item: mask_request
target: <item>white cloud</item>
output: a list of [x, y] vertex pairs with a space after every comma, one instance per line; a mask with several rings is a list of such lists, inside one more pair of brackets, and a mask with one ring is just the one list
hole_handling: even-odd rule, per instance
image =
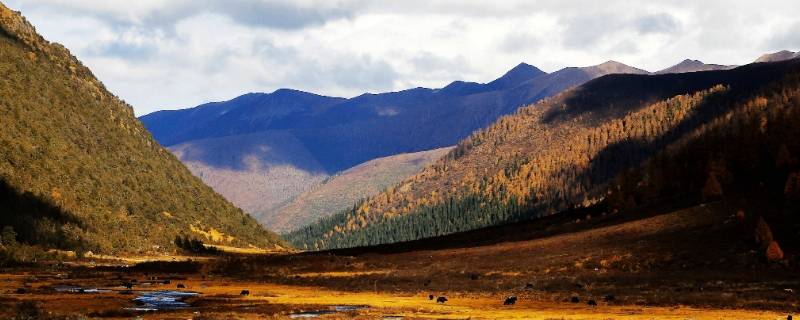
[[743, 64], [768, 51], [800, 49], [800, 37], [796, 36], [800, 1], [700, 1], [678, 0], [658, 2], [602, 1], [534, 1], [510, 0], [501, 2], [434, 0], [385, 1], [289, 0], [144, 0], [130, 1], [86, 0], [9, 0], [6, 5], [22, 12], [47, 39], [65, 44], [114, 92], [132, 104], [139, 115], [166, 108], [191, 107], [207, 101], [225, 100], [247, 92], [268, 92], [285, 87], [338, 96], [353, 96], [365, 92], [400, 90], [418, 86], [441, 87], [454, 80], [488, 82], [522, 61], [550, 72], [567, 66], [586, 66], [612, 59], [650, 70], [658, 70], [688, 58], [723, 64]]

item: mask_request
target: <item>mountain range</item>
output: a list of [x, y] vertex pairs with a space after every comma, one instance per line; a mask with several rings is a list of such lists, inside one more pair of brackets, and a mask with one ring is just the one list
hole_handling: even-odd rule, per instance
[[773, 206], [760, 212], [769, 225], [786, 225], [787, 214], [798, 204], [795, 185], [800, 174], [797, 160], [800, 115], [800, 59], [755, 63], [730, 69], [670, 74], [617, 74], [601, 77], [500, 118], [495, 123], [463, 140], [447, 155], [415, 175], [355, 205], [351, 208], [287, 235], [296, 246], [312, 250], [374, 245], [428, 238], [589, 208], [596, 214], [633, 213], [639, 208], [680, 203], [701, 203], [727, 197], [741, 201], [755, 201]]
[[256, 221], [215, 192], [196, 177], [172, 154], [157, 143], [134, 114], [131, 107], [109, 92], [93, 74], [64, 47], [46, 40], [19, 14], [0, 4], [0, 117], [0, 228], [12, 230], [18, 243], [39, 247], [99, 253], [136, 253], [141, 254], [174, 253], [178, 237], [228, 246], [274, 248], [286, 245], [278, 236], [263, 229]]
[[[529, 64], [521, 63], [498, 78], [487, 83], [455, 81], [440, 89], [417, 88], [401, 91], [376, 94], [367, 93], [350, 99], [323, 96], [289, 89], [281, 89], [271, 93], [250, 93], [227, 101], [210, 103], [188, 109], [153, 112], [140, 118], [157, 140], [171, 151], [207, 184], [270, 228], [282, 231], [296, 229], [300, 224], [273, 226], [275, 221], [303, 221], [286, 216], [299, 214], [295, 211], [285, 211], [289, 207], [305, 207], [305, 204], [290, 205], [303, 193], [313, 189], [331, 176], [370, 160], [405, 153], [437, 149], [453, 145], [473, 132], [490, 124], [503, 115], [511, 114], [520, 106], [535, 102], [604, 75], [620, 73], [645, 74], [650, 72], [612, 61], [593, 66], [565, 68], [552, 73], [546, 73]], [[656, 73], [687, 72], [730, 68], [728, 66], [710, 65], [694, 60], [687, 60], [677, 65]], [[314, 218], [334, 214], [334, 210], [313, 213]], [[355, 183], [370, 184], [369, 180]]]

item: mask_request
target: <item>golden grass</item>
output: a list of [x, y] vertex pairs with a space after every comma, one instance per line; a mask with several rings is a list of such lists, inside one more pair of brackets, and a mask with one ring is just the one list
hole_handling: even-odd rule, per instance
[[[593, 308], [583, 304], [559, 303], [521, 300], [514, 306], [503, 306], [501, 301], [489, 297], [449, 295], [449, 301], [443, 305], [427, 299], [428, 292], [411, 295], [400, 295], [370, 292], [344, 292], [313, 287], [290, 286], [269, 284], [249, 284], [248, 288], [253, 294], [245, 299], [249, 301], [264, 301], [270, 304], [301, 305], [315, 306], [324, 305], [363, 305], [371, 308], [361, 310], [359, 314], [366, 316], [379, 318], [385, 315], [397, 315], [410, 318], [461, 319], [652, 319], [656, 317], [660, 319], [778, 319], [786, 315], [772, 312], [745, 310], [704, 309], [681, 307], [600, 306]], [[209, 294], [237, 294], [242, 287], [238, 284], [225, 286], [209, 286], [199, 291]]]
[[[520, 300], [515, 306], [503, 306], [502, 301], [495, 297], [452, 293], [447, 295], [449, 301], [445, 304], [438, 304], [428, 299], [428, 292], [401, 294], [382, 292], [347, 292], [316, 287], [284, 285], [239, 280], [227, 278], [201, 279], [195, 277], [179, 282], [186, 285], [187, 289], [202, 293], [201, 297], [225, 297], [230, 301], [212, 311], [193, 309], [181, 310], [170, 313], [142, 313], [144, 319], [179, 318], [191, 318], [196, 311], [244, 319], [264, 319], [264, 314], [243, 312], [237, 308], [243, 304], [271, 306], [279, 319], [291, 312], [301, 310], [316, 310], [330, 306], [345, 305], [370, 307], [356, 311], [359, 319], [380, 319], [384, 316], [391, 315], [401, 316], [407, 319], [655, 319], [785, 319], [786, 315], [777, 312], [727, 309], [703, 309], [681, 306], [677, 307], [610, 306], [602, 304], [597, 307], [590, 307], [585, 304], [557, 303], [544, 301]], [[115, 293], [92, 295], [90, 300], [87, 295], [41, 292], [36, 294], [14, 295], [19, 299], [40, 301], [49, 311], [73, 313], [91, 310], [120, 310], [131, 305], [130, 296], [121, 296]], [[30, 279], [33, 274], [0, 274], [0, 297], [8, 297], [11, 291]], [[357, 316], [352, 313], [342, 313], [331, 315], [325, 315], [322, 319], [347, 319]], [[41, 280], [33, 284], [34, 289], [56, 284], [53, 280]], [[157, 284], [146, 290], [157, 290], [174, 289], [175, 283], [166, 285]], [[250, 296], [241, 297], [238, 292], [245, 289], [251, 292]]]
[[204, 236], [205, 238], [214, 242], [220, 242], [224, 240], [228, 242], [232, 242], [235, 238], [231, 236], [227, 235], [212, 227], [207, 231], [203, 230], [202, 226], [195, 227], [195, 226], [190, 224], [190, 230], [195, 233], [197, 233]]
[[327, 272], [319, 272], [297, 273], [292, 276], [298, 276], [302, 278], [319, 277], [326, 277], [341, 278], [362, 276], [369, 275], [386, 275], [390, 274], [393, 270], [372, 270], [368, 271], [343, 271], [339, 272], [335, 271]]
[[282, 250], [272, 250], [260, 248], [253, 247], [245, 248], [213, 244], [204, 244], [205, 247], [210, 248], [215, 248], [223, 252], [229, 253], [244, 254], [252, 255], [269, 254], [274, 254], [281, 253]]

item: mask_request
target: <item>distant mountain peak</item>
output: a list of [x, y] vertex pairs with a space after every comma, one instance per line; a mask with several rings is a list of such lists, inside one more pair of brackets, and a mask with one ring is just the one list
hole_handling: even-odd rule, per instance
[[541, 71], [536, 67], [532, 65], [528, 64], [524, 62], [521, 62], [513, 68], [508, 72], [507, 73], [519, 72], [532, 71]]
[[484, 85], [478, 83], [462, 81], [458, 80], [452, 82], [446, 86], [438, 90], [439, 92], [447, 94], [455, 94], [462, 95], [480, 92], [485, 90]]
[[698, 60], [689, 59], [685, 59], [678, 64], [679, 65], [695, 65], [704, 64], [702, 61]]
[[281, 88], [272, 92], [270, 95], [274, 97], [287, 97], [310, 96], [320, 96], [320, 95], [313, 93], [308, 92], [294, 89], [286, 88]]
[[648, 74], [649, 72], [625, 64], [614, 60], [609, 60], [600, 64], [593, 66], [580, 68], [594, 75], [617, 74]]
[[542, 70], [532, 65], [522, 62], [511, 69], [498, 79], [487, 83], [487, 87], [493, 90], [504, 89], [513, 87], [521, 83], [545, 74]]
[[794, 52], [787, 50], [782, 50], [777, 52], [764, 54], [759, 57], [755, 62], [773, 62], [787, 60], [797, 58], [800, 52]]
[[707, 64], [699, 60], [691, 59], [685, 59], [677, 64], [659, 71], [655, 72], [655, 74], [685, 73], [690, 72], [704, 71], [717, 70], [722, 70], [729, 69], [736, 66], [730, 66], [714, 64]]
[[301, 91], [289, 88], [280, 88], [272, 92], [272, 94], [280, 94], [295, 93], [299, 93], [303, 91]]

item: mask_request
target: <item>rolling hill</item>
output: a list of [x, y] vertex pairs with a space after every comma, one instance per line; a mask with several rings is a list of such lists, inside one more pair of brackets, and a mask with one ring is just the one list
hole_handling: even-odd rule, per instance
[[[616, 212], [668, 201], [700, 202], [725, 195], [794, 206], [798, 171], [796, 157], [800, 150], [796, 143], [800, 98], [800, 59], [768, 63], [756, 63], [728, 70], [656, 75], [608, 75], [506, 116], [462, 141], [445, 157], [416, 175], [348, 210], [290, 234], [289, 238], [295, 245], [309, 249], [324, 249], [370, 245], [414, 240], [540, 217], [578, 208], [598, 208], [605, 212]], [[790, 225], [780, 209], [762, 212], [770, 225]]]
[[[548, 74], [531, 65], [519, 64], [500, 77], [486, 84], [456, 81], [440, 89], [417, 88], [396, 92], [365, 94], [349, 99], [326, 97], [284, 88], [271, 93], [250, 93], [229, 101], [212, 103], [188, 109], [156, 112], [140, 118], [160, 143], [166, 146], [202, 180], [237, 205], [256, 216], [269, 228], [271, 221], [307, 221], [286, 216], [297, 215], [297, 211], [283, 211], [288, 201], [311, 189], [328, 177], [370, 160], [399, 154], [429, 150], [450, 146], [500, 117], [514, 112], [519, 106], [534, 102], [603, 75], [613, 73], [648, 73], [617, 62], [610, 61], [596, 66], [567, 68]], [[377, 185], [370, 180], [353, 182], [360, 185]], [[362, 193], [356, 199], [371, 195]], [[287, 230], [299, 226], [288, 225]]]
[[19, 242], [49, 248], [107, 253], [155, 253], [173, 251], [176, 237], [183, 236], [217, 244], [273, 248], [284, 244], [276, 235], [263, 229], [256, 221], [202, 183], [175, 156], [159, 145], [134, 115], [131, 107], [112, 94], [65, 47], [44, 40], [21, 15], [0, 4], [0, 131], [0, 226], [13, 228]]

